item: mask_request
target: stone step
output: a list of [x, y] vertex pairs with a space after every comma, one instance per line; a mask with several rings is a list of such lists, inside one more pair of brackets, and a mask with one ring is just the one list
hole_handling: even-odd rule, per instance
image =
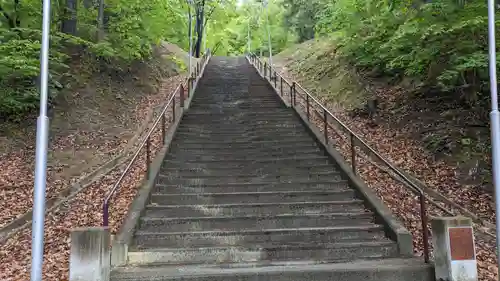
[[276, 108], [272, 109], [266, 108], [257, 108], [244, 110], [236, 108], [228, 108], [224, 111], [222, 108], [218, 109], [193, 109], [195, 110], [190, 109], [187, 115], [191, 118], [208, 118], [208, 120], [223, 118], [230, 120], [242, 119], [246, 119], [251, 120], [255, 118], [259, 119], [264, 117], [265, 114], [266, 120], [274, 119], [275, 118], [292, 117], [293, 112], [288, 108]]
[[266, 245], [264, 244], [245, 247], [218, 247], [196, 248], [177, 248], [149, 249], [142, 251], [129, 252], [128, 257], [129, 265], [146, 264], [203, 264], [207, 263], [220, 264], [252, 262], [265, 261], [289, 261], [309, 259], [324, 262], [342, 262], [360, 259], [370, 259], [396, 257], [398, 253], [397, 244], [393, 242], [370, 242], [321, 244], [309, 243], [305, 242], [301, 245]]
[[298, 122], [297, 116], [292, 111], [288, 110], [282, 111], [273, 112], [271, 113], [267, 112], [264, 114], [263, 112], [243, 113], [239, 112], [229, 113], [223, 113], [215, 114], [212, 112], [206, 112], [202, 113], [198, 112], [189, 112], [183, 116], [182, 122], [197, 122], [197, 124], [211, 124], [215, 125], [220, 124], [227, 124], [244, 123], [261, 122], [265, 121], [272, 122], [291, 121], [295, 120]]
[[[256, 143], [267, 142], [270, 144], [279, 145], [283, 139], [278, 136], [270, 137], [272, 136], [262, 136], [264, 137], [258, 136], [238, 139], [228, 140], [230, 139], [222, 140], [213, 140], [209, 138], [201, 138], [184, 136], [180, 134], [178, 136], [176, 133], [174, 140], [183, 143], [194, 143], [217, 144], [220, 146], [227, 144], [238, 145], [246, 143], [250, 145], [250, 143]], [[305, 133], [301, 135], [293, 136], [286, 138], [290, 141], [303, 142], [312, 142], [313, 140], [308, 134], [304, 132]]]
[[189, 126], [195, 126], [195, 128], [203, 128], [224, 129], [228, 129], [232, 128], [239, 129], [254, 128], [260, 126], [278, 126], [287, 127], [293, 124], [297, 125], [303, 125], [296, 118], [295, 116], [291, 116], [282, 118], [271, 119], [255, 118], [239, 119], [217, 118], [208, 120], [204, 119], [189, 118], [185, 115], [182, 120], [180, 126], [188, 127]]
[[183, 129], [179, 128], [176, 132], [176, 134], [180, 134], [196, 136], [201, 137], [221, 137], [219, 138], [248, 136], [273, 135], [286, 136], [290, 135], [308, 133], [303, 127], [286, 127], [275, 125], [277, 126], [272, 126], [260, 127], [235, 127], [231, 130], [227, 130], [207, 126], [205, 129]]
[[290, 245], [303, 243], [306, 241], [320, 243], [356, 242], [367, 241], [380, 241], [386, 239], [382, 226], [369, 224], [365, 226], [332, 226], [328, 227], [272, 229], [258, 230], [216, 231], [205, 231], [179, 232], [175, 233], [169, 232], [160, 233], [156, 232], [136, 231], [134, 238], [134, 248], [139, 249], [158, 247], [165, 248], [175, 248], [179, 247], [183, 248], [227, 246], [258, 245], [263, 243], [269, 245], [278, 245], [283, 244]]
[[265, 185], [259, 184], [241, 184], [225, 185], [221, 184], [192, 186], [184, 186], [161, 184], [157, 184], [154, 188], [154, 193], [174, 193], [175, 190], [188, 189], [195, 193], [239, 192], [276, 192], [299, 191], [321, 191], [344, 190], [348, 189], [348, 181], [340, 181], [334, 183], [324, 184], [306, 183], [308, 184], [301, 183], [269, 184]]
[[191, 106], [190, 110], [198, 109], [203, 110], [214, 110], [216, 111], [222, 109], [264, 109], [287, 108], [283, 104], [279, 104], [277, 101], [273, 100], [266, 101], [262, 100], [256, 100], [250, 101], [246, 100], [242, 102], [233, 102], [229, 101], [225, 102], [220, 102], [215, 104], [209, 100], [207, 100], [202, 103], [198, 101]]
[[143, 215], [149, 217], [162, 217], [169, 216], [173, 217], [192, 216], [204, 216], [208, 215], [217, 216], [231, 216], [254, 215], [267, 215], [290, 214], [315, 214], [341, 212], [361, 212], [365, 210], [362, 200], [356, 199], [351, 200], [333, 201], [295, 202], [251, 203], [204, 205], [165, 205], [151, 204], [147, 206]]
[[268, 149], [281, 150], [292, 149], [296, 147], [300, 147], [311, 146], [317, 147], [317, 145], [312, 139], [308, 138], [300, 139], [274, 141], [264, 141], [242, 142], [211, 142], [196, 140], [191, 140], [177, 141], [172, 143], [172, 148], [176, 147], [180, 147], [188, 149], [195, 148], [220, 150], [229, 149], [252, 149], [256, 148], [263, 149]]
[[243, 216], [237, 217], [233, 216], [213, 217], [209, 217], [159, 218], [151, 218], [144, 216], [140, 218], [139, 230], [151, 232], [183, 232], [200, 231], [251, 230], [285, 228], [312, 227], [349, 226], [367, 225], [373, 222], [374, 218], [372, 213], [363, 212], [365, 213], [333, 213], [294, 215], [286, 214], [271, 216]]
[[247, 182], [278, 181], [292, 182], [296, 179], [308, 179], [329, 180], [335, 179], [336, 180], [342, 180], [342, 175], [340, 172], [332, 170], [328, 171], [311, 173], [307, 171], [289, 171], [289, 173], [283, 173], [285, 172], [278, 173], [275, 171], [264, 171], [259, 169], [249, 170], [248, 168], [247, 172], [231, 173], [216, 173], [210, 174], [197, 172], [193, 173], [174, 171], [167, 173], [162, 171], [158, 176], [158, 183], [162, 184], [174, 181], [176, 182], [181, 181], [187, 181], [199, 183], [202, 182], [214, 182], [221, 183], [229, 181], [232, 182], [236, 182], [240, 181]]
[[172, 148], [169, 153], [172, 157], [169, 159], [193, 159], [191, 158], [200, 159], [240, 159], [261, 157], [284, 157], [303, 156], [307, 155], [311, 156], [316, 155], [324, 155], [324, 152], [318, 148], [310, 147], [312, 148], [299, 149], [277, 150], [270, 150], [248, 149], [234, 150], [218, 151], [199, 149], [194, 149]]
[[219, 132], [223, 133], [242, 132], [261, 130], [284, 129], [300, 129], [305, 130], [306, 128], [300, 123], [296, 122], [296, 120], [292, 120], [288, 122], [277, 122], [271, 120], [267, 121], [263, 121], [248, 123], [250, 122], [239, 124], [230, 124], [222, 126], [213, 126], [209, 124], [195, 124], [197, 123], [189, 124], [181, 123], [177, 130], [178, 131], [203, 132]]
[[275, 170], [263, 170], [257, 167], [256, 169], [236, 172], [236, 171], [230, 173], [222, 171], [218, 172], [212, 172], [210, 173], [201, 171], [197, 172], [191, 171], [183, 171], [172, 169], [169, 171], [162, 171], [158, 176], [159, 182], [163, 182], [178, 179], [192, 179], [204, 181], [207, 180], [230, 178], [231, 180], [235, 178], [241, 179], [242, 178], [251, 178], [250, 180], [257, 178], [274, 178], [278, 179], [285, 178], [294, 178], [298, 177], [313, 178], [324, 178], [327, 176], [331, 176], [337, 178], [341, 178], [341, 173], [332, 169], [325, 171], [311, 172], [306, 170], [286, 169], [288, 170], [280, 169], [279, 172]]
[[[252, 103], [267, 102], [271, 103], [272, 102], [276, 103], [280, 103], [277, 97], [270, 95], [266, 94], [260, 95], [252, 93], [252, 94], [248, 93], [248, 95], [244, 98], [243, 102], [246, 103]], [[212, 104], [219, 101], [226, 102], [235, 102], [235, 98], [228, 96], [224, 98], [226, 99], [220, 99], [220, 97], [212, 95], [206, 95], [204, 96], [197, 96], [196, 95], [192, 102], [196, 102], [198, 104]]]
[[161, 193], [151, 194], [151, 204], [168, 205], [194, 205], [199, 204], [203, 205], [222, 204], [253, 203], [305, 202], [324, 201], [347, 201], [355, 198], [355, 194], [352, 189], [329, 191], [301, 191], [279, 192], [245, 192], [223, 193], [208, 193], [200, 194], [191, 192], [189, 187], [183, 187], [185, 193], [179, 194], [165, 194]]
[[223, 160], [206, 161], [182, 159], [165, 159], [164, 162], [165, 167], [180, 167], [178, 168], [187, 167], [197, 167], [210, 168], [214, 167], [221, 168], [230, 168], [252, 166], [261, 164], [264, 167], [269, 167], [273, 166], [277, 168], [282, 167], [294, 167], [300, 165], [311, 165], [309, 166], [331, 164], [328, 158], [324, 157], [307, 157], [297, 158], [288, 157], [286, 158], [281, 158], [245, 159], [232, 159], [231, 161]]
[[186, 130], [206, 130], [208, 129], [225, 131], [238, 130], [244, 130], [264, 128], [273, 128], [277, 127], [284, 128], [305, 128], [303, 124], [292, 118], [289, 120], [284, 121], [266, 120], [249, 120], [245, 122], [225, 124], [216, 124], [219, 126], [213, 126], [213, 124], [207, 124], [192, 122], [182, 122], [179, 127], [179, 129]]
[[273, 163], [277, 165], [283, 165], [283, 166], [299, 164], [308, 165], [320, 165], [329, 164], [329, 160], [326, 156], [314, 155], [309, 155], [303, 156], [303, 155], [292, 157], [286, 157], [246, 158], [238, 158], [230, 159], [230, 162], [226, 159], [206, 159], [208, 160], [200, 159], [179, 159], [171, 158], [171, 155], [167, 155], [164, 161], [173, 164], [194, 163], [211, 165], [221, 167], [225, 166], [230, 167], [238, 166], [242, 164], [247, 164], [266, 163], [268, 164]]
[[336, 168], [332, 165], [304, 166], [295, 166], [281, 167], [257, 165], [249, 166], [236, 167], [230, 168], [226, 168], [210, 167], [212, 168], [188, 167], [172, 167], [166, 166], [162, 167], [161, 172], [162, 175], [176, 174], [189, 177], [201, 175], [214, 176], [226, 176], [231, 175], [235, 176], [244, 175], [251, 175], [258, 176], [272, 173], [280, 175], [295, 174], [314, 174], [339, 173]]
[[266, 153], [267, 156], [269, 152], [270, 153], [294, 153], [298, 154], [303, 153], [309, 153], [313, 152], [320, 153], [324, 152], [317, 146], [313, 144], [298, 145], [293, 147], [258, 147], [236, 148], [229, 147], [225, 149], [221, 147], [212, 148], [195, 147], [185, 148], [180, 144], [175, 146], [171, 146], [169, 152], [172, 153], [191, 153], [196, 155], [203, 154], [230, 155], [241, 153], [247, 153], [245, 154], [254, 153]]
[[212, 126], [208, 125], [190, 126], [179, 126], [176, 132], [191, 133], [197, 133], [211, 135], [226, 135], [239, 134], [262, 133], [266, 133], [274, 131], [278, 133], [287, 132], [303, 132], [307, 130], [300, 124], [289, 124], [269, 123], [266, 124], [241, 124], [229, 126]]
[[310, 135], [307, 131], [302, 129], [298, 130], [288, 130], [290, 129], [282, 130], [278, 129], [274, 130], [271, 129], [267, 131], [261, 130], [253, 132], [248, 132], [244, 133], [236, 132], [228, 134], [216, 134], [218, 133], [207, 134], [192, 132], [180, 131], [175, 133], [176, 136], [181, 137], [188, 137], [191, 139], [198, 139], [202, 141], [207, 140], [213, 140], [222, 141], [226, 140], [235, 141], [240, 141], [245, 140], [249, 142], [252, 141], [280, 140], [286, 138], [307, 137], [311, 139]]
[[338, 174], [329, 174], [325, 175], [291, 175], [279, 176], [275, 175], [251, 176], [233, 176], [229, 175], [228, 177], [217, 177], [199, 176], [191, 178], [166, 178], [158, 177], [158, 183], [163, 184], [169, 184], [181, 186], [192, 186], [190, 187], [202, 186], [206, 184], [224, 184], [229, 185], [237, 183], [258, 183], [262, 184], [281, 183], [293, 183], [307, 181], [325, 181], [338, 182], [342, 180], [342, 176]]
[[199, 153], [199, 154], [187, 152], [171, 151], [166, 155], [165, 159], [172, 160], [183, 160], [192, 161], [190, 160], [209, 161], [225, 160], [229, 161], [236, 160], [236, 161], [243, 160], [254, 160], [260, 157], [270, 158], [271, 156], [277, 160], [284, 158], [301, 157], [305, 157], [326, 156], [323, 152], [319, 150], [300, 151], [298, 152], [290, 150], [281, 151], [261, 152], [248, 153], [244, 151], [240, 152], [228, 153]]
[[180, 267], [176, 265], [152, 267], [126, 267], [114, 269], [111, 274], [111, 281], [222, 281], [302, 281], [306, 280], [323, 281], [341, 280], [346, 281], [360, 281], [364, 280], [377, 281], [435, 281], [433, 265], [426, 264], [419, 258], [391, 258], [389, 259], [377, 259], [347, 262], [343, 263], [323, 263], [311, 260], [300, 260], [293, 262], [268, 262], [270, 261], [225, 265], [202, 264], [198, 265], [188, 265]]

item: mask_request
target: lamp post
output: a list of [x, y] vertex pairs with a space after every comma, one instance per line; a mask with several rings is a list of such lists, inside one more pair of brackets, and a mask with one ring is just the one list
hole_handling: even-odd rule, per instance
[[188, 30], [189, 44], [189, 53], [188, 51], [189, 57], [189, 68], [188, 73], [189, 77], [191, 75], [192, 65], [192, 17], [191, 10], [192, 0], [187, 0], [188, 4], [188, 21], [189, 21], [188, 25], [189, 31]]
[[49, 123], [47, 115], [48, 91], [48, 70], [50, 23], [50, 12], [51, 5], [50, 0], [43, 0], [42, 38], [42, 43], [40, 57], [40, 113], [37, 119], [36, 146], [35, 172], [34, 191], [33, 217], [32, 222], [32, 251], [31, 274], [31, 281], [42, 281], [43, 252], [44, 244], [44, 229], [45, 207], [46, 177]]
[[266, 10], [266, 14], [267, 22], [266, 27], [267, 25], [268, 41], [269, 59], [269, 63], [272, 67], [272, 49], [271, 38], [269, 22], [268, 4], [267, 0], [264, 0], [263, 3], [264, 6]]
[[[495, 191], [496, 223], [496, 234], [500, 233], [500, 168], [500, 117], [498, 107], [498, 94], [497, 85], [496, 62], [496, 52], [495, 29], [495, 0], [488, 0], [488, 14], [489, 62], [490, 89], [491, 99], [491, 110], [490, 114], [491, 124], [491, 143], [492, 147], [493, 179]], [[496, 235], [497, 251], [497, 264], [500, 269], [500, 235]]]

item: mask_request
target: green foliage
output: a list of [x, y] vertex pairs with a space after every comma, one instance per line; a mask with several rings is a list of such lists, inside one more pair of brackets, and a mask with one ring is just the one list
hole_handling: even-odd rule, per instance
[[423, 89], [433, 88], [452, 93], [457, 93], [469, 103], [473, 103], [487, 91], [488, 79], [487, 42], [487, 7], [483, 1], [456, 2], [451, 0], [436, 0], [429, 3], [414, 1], [398, 1], [384, 2], [369, 0], [339, 0], [328, 3], [316, 25], [316, 32], [325, 36], [335, 36], [339, 54], [353, 63], [357, 67], [374, 69], [385, 75], [411, 77]]
[[[110, 16], [104, 32], [104, 39], [96, 42], [97, 28], [97, 7], [84, 7], [83, 2], [79, 1], [76, 13], [77, 36], [60, 33], [62, 22], [72, 15], [65, 7], [70, 0], [52, 1], [52, 14], [49, 65], [49, 102], [51, 102], [63, 88], [70, 75], [70, 58], [74, 58], [75, 54], [90, 56], [95, 64], [100, 61], [120, 65], [130, 65], [134, 61], [148, 60], [152, 53], [152, 47], [163, 40], [167, 40], [182, 47], [187, 47], [187, 39], [186, 4], [182, 2], [155, 0], [107, 0], [105, 13]], [[41, 1], [27, 0], [23, 1], [9, 0], [0, 0], [0, 119], [19, 119], [38, 108], [39, 104], [38, 80], [40, 65], [41, 31]]]
[[263, 8], [262, 2], [254, 1], [247, 1], [238, 7], [234, 4], [226, 3], [216, 10], [213, 16], [214, 20], [210, 22], [208, 26], [209, 30], [207, 40], [208, 46], [215, 50], [215, 54], [220, 55], [239, 55], [245, 53], [248, 48], [248, 32], [250, 28], [251, 48], [252, 51], [258, 53], [261, 51], [266, 55], [268, 54], [268, 25], [271, 35], [271, 45], [274, 55], [297, 41], [294, 33], [285, 23], [286, 10], [281, 0], [269, 2], [267, 8]]

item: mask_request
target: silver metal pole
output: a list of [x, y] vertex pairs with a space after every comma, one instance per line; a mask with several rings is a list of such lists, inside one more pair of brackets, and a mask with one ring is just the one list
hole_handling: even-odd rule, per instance
[[269, 63], [272, 67], [272, 50], [271, 37], [269, 23], [269, 15], [268, 10], [269, 12], [267, 0], [265, 3], [266, 10], [267, 24], [268, 41], [269, 57]]
[[37, 120], [36, 147], [35, 177], [34, 186], [34, 199], [32, 229], [32, 250], [31, 281], [42, 281], [43, 252], [44, 246], [44, 228], [45, 206], [46, 176], [48, 141], [49, 121], [47, 114], [48, 92], [48, 70], [50, 22], [51, 5], [50, 0], [43, 0], [42, 40], [40, 60], [40, 114]]
[[189, 77], [191, 77], [192, 61], [192, 18], [191, 13], [189, 13], [188, 18], [189, 18], [189, 22], [188, 26], [189, 30], [188, 32], [189, 42], [189, 68], [188, 73]]
[[500, 117], [498, 107], [497, 75], [496, 72], [496, 52], [495, 29], [495, 0], [488, 0], [488, 26], [489, 48], [489, 68], [490, 82], [491, 104], [491, 110], [490, 114], [491, 124], [491, 140], [492, 150], [493, 176], [495, 191], [496, 221], [496, 229], [497, 237], [496, 235], [497, 251], [497, 264], [500, 269], [500, 191]]

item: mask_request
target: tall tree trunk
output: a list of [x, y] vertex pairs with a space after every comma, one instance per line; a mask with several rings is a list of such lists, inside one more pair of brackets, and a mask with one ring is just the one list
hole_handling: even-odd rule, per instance
[[203, 0], [202, 4], [198, 7], [196, 15], [196, 31], [197, 35], [195, 47], [195, 55], [198, 59], [200, 57], [202, 42], [203, 39], [204, 21], [205, 0]]

